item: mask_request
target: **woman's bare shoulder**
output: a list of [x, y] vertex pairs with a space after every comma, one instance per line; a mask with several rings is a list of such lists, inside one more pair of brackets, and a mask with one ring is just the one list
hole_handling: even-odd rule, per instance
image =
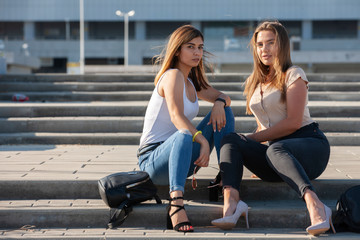
[[163, 77], [164, 80], [161, 82], [171, 82], [177, 80], [184, 80], [184, 77], [182, 73], [179, 69], [169, 69], [169, 71], [168, 69]]

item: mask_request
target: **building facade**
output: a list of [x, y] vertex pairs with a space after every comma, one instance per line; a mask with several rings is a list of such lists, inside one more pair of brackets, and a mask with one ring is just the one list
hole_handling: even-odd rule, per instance
[[[304, 67], [308, 72], [360, 72], [360, 1], [354, 0], [213, 0], [84, 0], [85, 46], [85, 65], [121, 65], [124, 61], [124, 17], [120, 17], [115, 14], [116, 10], [124, 12], [135, 11], [135, 15], [129, 18], [129, 65], [151, 64], [153, 57], [161, 51], [169, 34], [178, 27], [184, 24], [192, 24], [203, 32], [205, 39], [205, 49], [215, 55], [209, 60], [215, 64], [218, 71], [227, 72], [251, 72], [252, 57], [248, 46], [250, 38], [258, 22], [265, 19], [278, 19], [288, 30], [291, 40], [293, 62]], [[6, 51], [17, 52], [23, 51], [22, 46], [26, 43], [31, 56], [40, 58], [42, 67], [37, 72], [66, 72], [67, 62], [79, 62], [79, 4], [80, 0], [0, 0], [0, 38], [3, 42]]]

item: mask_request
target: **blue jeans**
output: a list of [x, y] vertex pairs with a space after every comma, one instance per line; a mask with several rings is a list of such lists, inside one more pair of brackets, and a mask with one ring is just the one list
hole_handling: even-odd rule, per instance
[[[194, 162], [199, 157], [200, 151], [200, 144], [196, 142], [192, 142], [192, 136], [189, 131], [179, 130], [176, 132], [160, 145], [154, 149], [143, 154], [138, 157], [140, 170], [147, 172], [155, 185], [170, 185], [170, 192], [178, 190], [184, 192], [185, 181], [188, 176], [192, 175], [195, 167]], [[225, 107], [226, 121], [226, 126], [219, 131], [214, 132], [212, 125], [207, 124], [210, 118], [211, 112], [202, 120], [196, 128], [202, 131], [203, 136], [208, 140], [211, 150], [215, 147], [217, 152], [218, 162], [220, 158], [220, 147], [221, 139], [226, 135], [234, 131], [234, 116], [230, 107]]]
[[237, 133], [232, 133], [224, 137], [222, 141], [220, 166], [223, 186], [230, 186], [239, 190], [242, 178], [244, 166], [264, 181], [276, 182], [283, 181], [296, 191], [301, 198], [304, 195], [306, 188], [314, 190], [310, 181], [320, 176], [326, 168], [329, 159], [330, 151], [330, 146], [326, 137], [318, 127], [318, 123], [312, 123], [283, 138], [270, 142], [269, 146], [252, 140], [247, 138], [245, 142]]

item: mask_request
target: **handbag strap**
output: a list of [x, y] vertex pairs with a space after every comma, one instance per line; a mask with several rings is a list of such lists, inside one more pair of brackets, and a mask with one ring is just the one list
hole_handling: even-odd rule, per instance
[[[112, 208], [110, 211], [110, 220], [108, 224], [108, 227], [112, 229], [117, 227], [121, 225], [125, 220], [128, 216], [131, 211], [132, 211], [132, 207], [131, 206], [127, 206], [128, 202], [128, 199], [126, 199], [126, 200], [122, 202], [118, 208]], [[124, 215], [121, 219], [120, 217], [122, 212], [124, 212]]]
[[158, 204], [162, 204], [161, 200], [157, 194], [155, 194], [154, 197], [157, 203]]
[[[129, 215], [129, 214], [132, 210], [132, 207], [127, 205], [129, 201], [127, 198], [126, 200], [122, 202], [118, 208], [111, 208], [110, 213], [110, 219], [108, 225], [109, 228], [112, 229], [117, 227], [121, 225], [126, 219]], [[159, 195], [155, 194], [154, 197], [157, 203], [158, 204], [162, 204], [161, 199], [157, 196]], [[124, 212], [124, 215], [121, 219], [120, 217], [122, 213], [123, 212]]]

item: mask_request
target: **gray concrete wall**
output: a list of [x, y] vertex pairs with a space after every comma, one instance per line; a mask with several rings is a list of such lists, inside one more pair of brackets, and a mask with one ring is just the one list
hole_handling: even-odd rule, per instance
[[[205, 20], [209, 21], [220, 20], [258, 20], [261, 18], [277, 18], [285, 20], [329, 20], [338, 19], [345, 20], [359, 19], [360, 5], [360, 1], [356, 0], [261, 0], [224, 0], [220, 1], [216, 0], [184, 0], [180, 1], [170, 0], [108, 0], [104, 1], [94, 0], [85, 0], [84, 10], [86, 20], [119, 20], [114, 11], [118, 9], [125, 11], [135, 10], [137, 14], [131, 19], [134, 21], [146, 21], [150, 20], [154, 21], [179, 20], [188, 21]], [[0, 0], [0, 20], [15, 21], [31, 20], [32, 21], [63, 21], [67, 19], [71, 21], [79, 19], [79, 1], [72, 0]]]

